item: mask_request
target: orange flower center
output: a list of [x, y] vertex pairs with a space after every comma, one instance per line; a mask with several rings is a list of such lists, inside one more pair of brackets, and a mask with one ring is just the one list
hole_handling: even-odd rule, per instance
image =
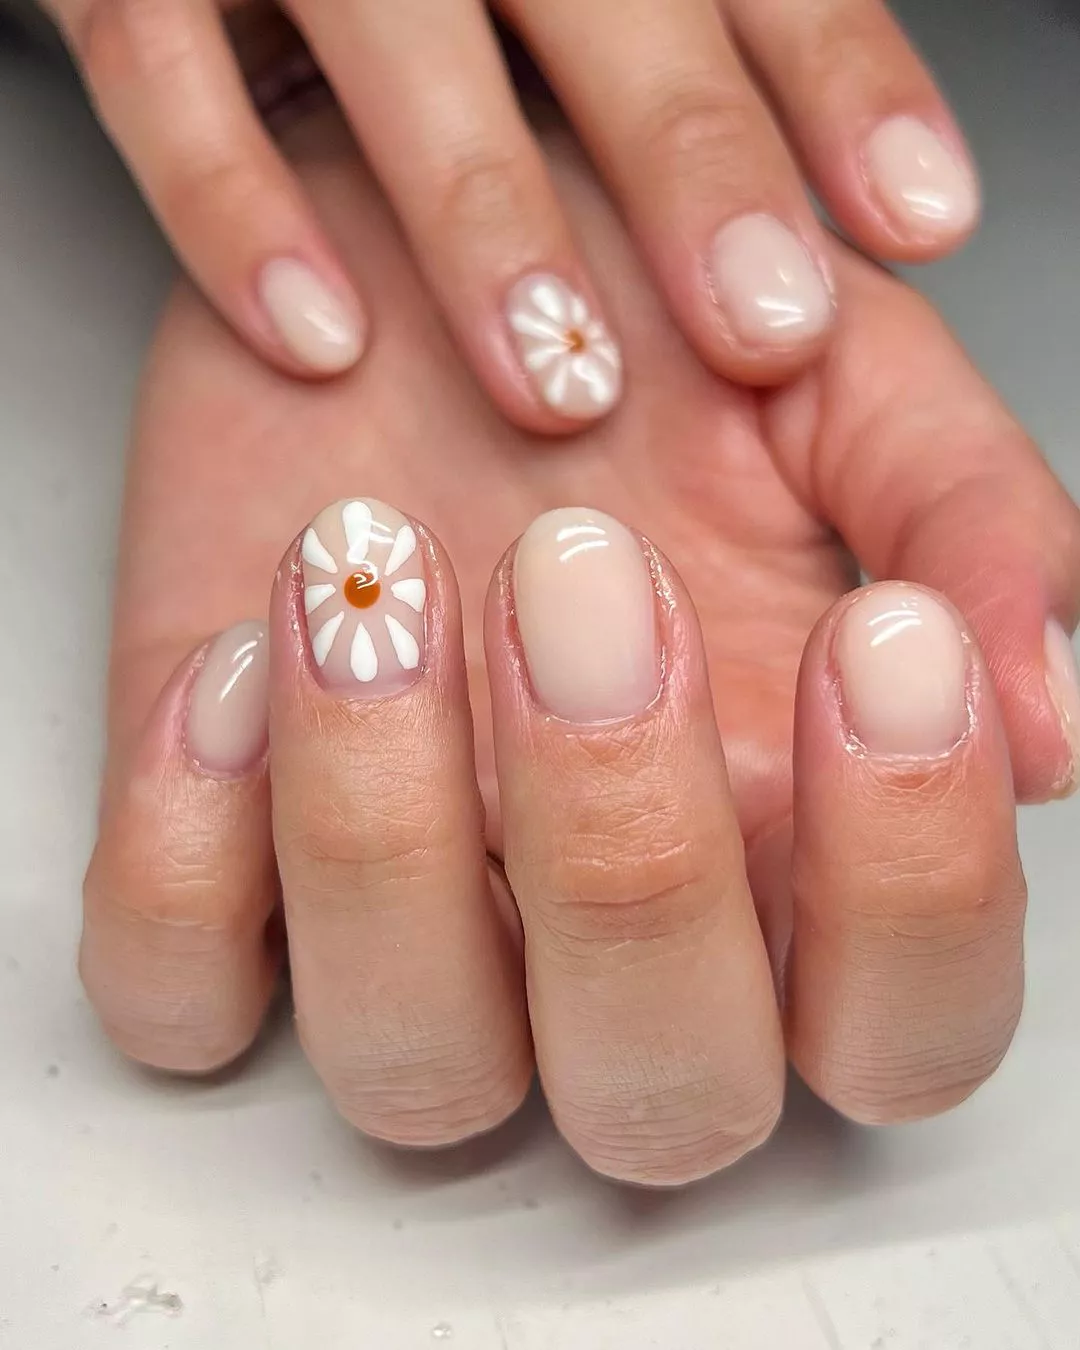
[[371, 564], [366, 562], [359, 565], [355, 571], [346, 579], [343, 590], [345, 598], [349, 604], [358, 609], [366, 609], [375, 604], [379, 598], [381, 591], [381, 584], [378, 577], [378, 570]]
[[587, 346], [586, 340], [584, 335], [578, 328], [572, 328], [566, 332], [565, 341], [568, 348], [571, 353], [577, 354], [585, 351]]

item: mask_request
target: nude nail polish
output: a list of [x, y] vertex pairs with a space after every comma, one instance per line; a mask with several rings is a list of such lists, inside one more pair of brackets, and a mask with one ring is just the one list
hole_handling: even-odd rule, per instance
[[329, 374], [341, 372], [355, 364], [361, 353], [363, 337], [362, 323], [355, 309], [333, 293], [311, 268], [295, 259], [281, 258], [269, 262], [260, 273], [259, 286], [262, 301], [282, 341], [296, 360], [315, 372]]
[[534, 521], [519, 542], [514, 560], [513, 589], [516, 620], [536, 701], [557, 717], [579, 724], [593, 724], [630, 717], [643, 711], [655, 698], [661, 685], [655, 590], [639, 539], [612, 517], [586, 508], [567, 508], [547, 513]]
[[546, 273], [525, 277], [511, 289], [507, 304], [507, 318], [520, 361], [542, 402], [558, 414], [572, 419], [593, 419], [608, 413], [618, 401], [622, 390], [622, 362], [619, 348], [603, 321], [592, 313], [584, 298], [559, 278]]
[[418, 677], [423, 664], [427, 594], [424, 562], [413, 526], [398, 510], [374, 499], [351, 499], [331, 505], [318, 515], [302, 536], [302, 606], [308, 627], [311, 656], [321, 682], [329, 689], [358, 698], [384, 697], [404, 689]]
[[1045, 676], [1047, 688], [1061, 724], [1062, 732], [1071, 754], [1071, 775], [1058, 787], [1065, 792], [1075, 789], [1080, 771], [1080, 672], [1072, 643], [1062, 626], [1051, 618], [1045, 629]]
[[219, 635], [208, 649], [192, 687], [186, 725], [186, 745], [191, 758], [206, 772], [227, 775], [241, 774], [260, 760], [267, 747], [269, 655], [267, 632], [262, 624], [250, 622], [240, 624]]
[[911, 116], [897, 116], [879, 125], [869, 138], [865, 152], [865, 169], [869, 182], [896, 228], [903, 233], [946, 238], [965, 233], [974, 225], [979, 213], [979, 190], [974, 172], [928, 125]]
[[831, 324], [833, 313], [833, 297], [830, 283], [802, 241], [778, 219], [768, 214], [748, 214], [729, 222], [718, 232], [712, 245], [711, 276], [715, 298], [737, 339], [750, 346], [788, 346], [816, 338]]
[[899, 583], [885, 583], [866, 588], [844, 613], [835, 636], [834, 654], [840, 678], [841, 705], [854, 738], [872, 754], [928, 758], [948, 753], [968, 731], [970, 722], [967, 700], [967, 653], [963, 634], [949, 608], [927, 592]]

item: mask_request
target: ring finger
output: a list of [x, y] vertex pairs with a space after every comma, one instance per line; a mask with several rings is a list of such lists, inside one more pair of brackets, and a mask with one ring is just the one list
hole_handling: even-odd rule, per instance
[[751, 898], [693, 608], [666, 564], [619, 523], [600, 513], [575, 508], [539, 517], [497, 573], [489, 603], [486, 635], [507, 868], [525, 928], [530, 1012], [541, 1074], [554, 1115], [564, 1135], [592, 1168], [619, 1179], [670, 1186], [710, 1174], [766, 1139], [778, 1117], [783, 1091], [783, 1047], [771, 976]]

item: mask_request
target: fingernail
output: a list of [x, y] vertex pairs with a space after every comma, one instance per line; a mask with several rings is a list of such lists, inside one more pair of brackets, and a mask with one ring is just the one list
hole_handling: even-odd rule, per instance
[[1063, 734], [1071, 753], [1071, 773], [1061, 786], [1064, 791], [1075, 786], [1080, 768], [1080, 674], [1073, 646], [1061, 625], [1051, 618], [1045, 629], [1045, 675], [1047, 688], [1060, 720]]
[[935, 756], [951, 750], [968, 730], [967, 681], [967, 655], [961, 630], [951, 612], [931, 595], [912, 587], [889, 583], [868, 588], [845, 612], [837, 632], [834, 651], [839, 669], [842, 704], [851, 732], [868, 751], [882, 755]]
[[303, 608], [307, 622], [312, 656], [324, 686], [356, 697], [379, 698], [402, 690], [417, 678], [423, 662], [427, 593], [423, 560], [412, 524], [399, 511], [375, 499], [352, 499], [332, 505], [320, 513], [305, 532], [302, 541]]
[[801, 240], [774, 216], [753, 213], [731, 221], [718, 232], [713, 243], [711, 265], [715, 297], [738, 339], [750, 345], [786, 346], [815, 338], [829, 326], [834, 311], [831, 287]]
[[312, 370], [327, 374], [340, 372], [354, 365], [361, 353], [362, 327], [356, 312], [330, 290], [308, 266], [294, 259], [281, 258], [268, 263], [262, 270], [259, 287], [263, 303], [285, 345], [297, 360]]
[[269, 652], [266, 628], [261, 624], [247, 621], [220, 634], [209, 647], [192, 689], [187, 718], [186, 741], [189, 754], [198, 766], [211, 773], [238, 774], [253, 766], [265, 753], [268, 733], [268, 696]]
[[514, 562], [513, 585], [516, 619], [534, 692], [539, 702], [557, 717], [582, 725], [629, 717], [644, 710], [655, 699], [660, 681], [655, 592], [640, 543], [621, 523], [602, 513], [584, 508], [567, 508], [543, 514], [530, 526], [518, 544]]
[[542, 274], [525, 277], [512, 288], [507, 303], [507, 318], [521, 361], [540, 398], [550, 408], [567, 418], [594, 419], [610, 411], [619, 400], [622, 386], [622, 364], [620, 351], [604, 322], [592, 313], [583, 297], [554, 275]]
[[979, 192], [974, 172], [926, 124], [910, 116], [897, 116], [879, 125], [870, 137], [866, 149], [866, 168], [872, 185], [897, 228], [903, 231], [949, 237], [965, 232], [974, 225], [979, 211]]

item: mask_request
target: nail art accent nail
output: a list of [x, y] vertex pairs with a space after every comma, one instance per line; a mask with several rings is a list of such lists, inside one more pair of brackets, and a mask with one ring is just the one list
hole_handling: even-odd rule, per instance
[[379, 697], [394, 693], [413, 682], [422, 663], [427, 590], [415, 530], [399, 511], [373, 499], [352, 499], [324, 509], [304, 533], [301, 549], [305, 613], [308, 621], [312, 656], [325, 685], [357, 695]]
[[1045, 627], [1045, 674], [1047, 689], [1059, 718], [1063, 735], [1071, 754], [1070, 773], [1056, 786], [1059, 793], [1067, 795], [1076, 789], [1080, 772], [1080, 672], [1072, 642], [1061, 625], [1052, 618]]
[[267, 744], [269, 653], [266, 628], [260, 623], [242, 623], [220, 634], [209, 647], [191, 691], [186, 730], [187, 750], [199, 766], [209, 772], [229, 775], [242, 773], [262, 757]]
[[514, 286], [508, 300], [507, 313], [520, 358], [539, 395], [550, 408], [569, 418], [596, 418], [608, 412], [619, 401], [622, 385], [622, 362], [619, 348], [604, 322], [592, 314], [584, 298], [555, 275], [542, 274], [525, 277]]
[[310, 267], [294, 259], [282, 258], [271, 261], [263, 269], [258, 283], [263, 303], [282, 341], [296, 359], [317, 373], [330, 374], [341, 372], [355, 364], [361, 354], [363, 335], [361, 321], [344, 301], [335, 295]]

